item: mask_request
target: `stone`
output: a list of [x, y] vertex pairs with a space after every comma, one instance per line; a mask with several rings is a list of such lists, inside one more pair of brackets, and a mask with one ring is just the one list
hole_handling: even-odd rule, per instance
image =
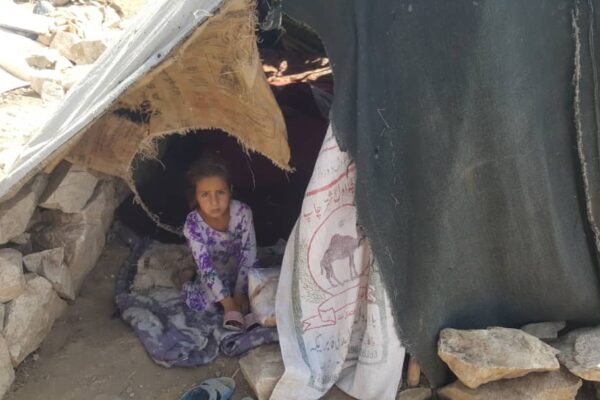
[[63, 247], [65, 251], [65, 261], [70, 271], [76, 294], [84, 279], [95, 265], [104, 247], [107, 232], [112, 222], [116, 208], [128, 194], [128, 188], [122, 180], [113, 179], [108, 181], [102, 181], [96, 188], [92, 197], [81, 212], [68, 214], [55, 210], [46, 211], [42, 218], [50, 225], [32, 234], [32, 239], [36, 245], [42, 248], [50, 248]]
[[279, 347], [276, 343], [271, 345], [261, 346], [251, 351], [246, 355], [240, 359], [239, 363], [241, 371], [253, 390], [259, 400], [268, 400], [270, 397], [277, 383], [283, 374], [285, 369]]
[[37, 41], [42, 44], [46, 46], [50, 46], [54, 36], [53, 34], [41, 34], [37, 36]]
[[54, 50], [49, 48], [47, 52], [40, 52], [28, 55], [26, 58], [27, 63], [32, 67], [39, 69], [52, 69], [55, 67], [58, 57], [57, 51], [51, 51]]
[[47, 183], [47, 175], [40, 174], [24, 187], [12, 198], [0, 204], [0, 244], [4, 244], [8, 242], [12, 239], [24, 233], [37, 205], [38, 200], [44, 189]]
[[396, 400], [427, 400], [431, 399], [432, 395], [432, 390], [429, 388], [413, 388], [411, 389], [407, 389], [399, 393]]
[[26, 245], [31, 242], [31, 237], [30, 233], [26, 232], [23, 233], [15, 237], [10, 240], [10, 244], [11, 243], [19, 245]]
[[67, 213], [71, 213], [80, 212], [85, 206], [91, 197], [98, 182], [98, 178], [89, 172], [85, 168], [62, 161], [50, 176], [48, 185], [40, 201], [39, 206], [48, 209], [57, 209]]
[[35, 5], [33, 11], [34, 14], [43, 15], [47, 15], [53, 12], [55, 9], [51, 2], [43, 0], [38, 0]]
[[55, 291], [63, 298], [71, 300], [75, 300], [75, 293], [70, 270], [64, 262], [64, 249], [60, 247], [27, 255], [23, 258], [23, 262], [28, 271], [35, 273], [44, 277], [51, 282]]
[[32, 274], [26, 277], [27, 284], [25, 292], [8, 304], [6, 322], [4, 333], [13, 366], [17, 366], [30, 354], [38, 348], [51, 329], [54, 322], [62, 313], [66, 307], [66, 303], [58, 297], [54, 291], [50, 282], [43, 277]]
[[105, 16], [99, 8], [94, 6], [75, 6], [64, 9], [63, 16], [59, 18], [63, 20], [66, 25], [59, 30], [55, 35], [49, 47], [56, 49], [66, 58], [78, 65], [94, 63], [98, 58], [106, 49], [112, 40], [119, 35], [119, 32], [107, 29], [102, 26]]
[[76, 64], [78, 65], [87, 64], [93, 64], [101, 55], [106, 50], [107, 46], [106, 41], [99, 39], [84, 39], [71, 46], [68, 58]]
[[535, 337], [517, 329], [495, 327], [484, 330], [467, 330], [445, 329], [441, 331], [438, 343], [438, 355], [450, 368], [460, 381], [468, 387], [473, 389], [485, 383], [501, 379], [521, 377], [532, 372], [552, 371], [560, 369], [556, 355], [558, 351]]
[[4, 398], [5, 394], [7, 393], [15, 378], [15, 373], [12, 364], [6, 340], [0, 335], [0, 398]]
[[558, 355], [560, 363], [566, 367], [571, 373], [586, 380], [600, 382], [600, 325], [599, 327], [578, 329], [570, 332], [557, 342], [551, 344], [561, 352]]
[[62, 6], [66, 5], [71, 1], [69, 0], [53, 0], [52, 2], [54, 6]]
[[53, 81], [47, 81], [42, 84], [41, 97], [44, 103], [55, 103], [60, 102], [64, 98], [65, 94], [64, 88], [60, 83]]
[[458, 381], [451, 384], [438, 390], [437, 393], [441, 399], [452, 400], [574, 400], [580, 387], [582, 386], [582, 381], [565, 370], [562, 369], [558, 371], [539, 373], [533, 373], [523, 377], [512, 379], [488, 383], [476, 389], [470, 389]]
[[21, 295], [25, 290], [25, 282], [22, 263], [22, 254], [16, 250], [8, 248], [4, 249], [0, 249], [0, 302], [3, 303], [10, 301]]
[[51, 70], [38, 70], [32, 69], [29, 79], [30, 84], [32, 89], [36, 91], [38, 94], [42, 95], [44, 90], [44, 84], [48, 82], [60, 83], [60, 75], [57, 71]]
[[55, 34], [50, 45], [50, 48], [58, 50], [63, 56], [72, 61], [71, 56], [71, 47], [82, 40], [76, 34], [69, 32], [63, 31], [59, 31], [55, 33]]
[[548, 322], [536, 323], [528, 324], [522, 327], [521, 326], [521, 330], [540, 339], [547, 340], [556, 339], [558, 336], [558, 332], [565, 328], [566, 324], [565, 321], [555, 321], [553, 322]]

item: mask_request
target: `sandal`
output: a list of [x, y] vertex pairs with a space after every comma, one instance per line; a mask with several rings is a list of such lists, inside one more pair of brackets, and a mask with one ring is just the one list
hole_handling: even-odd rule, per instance
[[246, 328], [246, 331], [249, 331], [260, 326], [260, 324], [258, 316], [254, 313], [248, 313], [248, 314], [244, 316], [244, 320]]
[[224, 317], [223, 328], [228, 330], [237, 331], [243, 331], [245, 327], [243, 315], [238, 311], [230, 311], [226, 313], [225, 312]]
[[201, 383], [200, 384], [184, 393], [180, 398], [180, 400], [226, 400], [230, 399], [235, 389], [235, 383], [233, 379], [225, 377], [217, 378], [209, 379]]

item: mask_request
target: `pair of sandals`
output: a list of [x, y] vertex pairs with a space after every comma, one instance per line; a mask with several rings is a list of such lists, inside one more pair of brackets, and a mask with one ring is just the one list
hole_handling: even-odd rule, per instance
[[[180, 400], [229, 400], [235, 390], [235, 381], [231, 378], [223, 377], [221, 378], [215, 378], [206, 380], [195, 387], [189, 390], [180, 397]], [[251, 397], [247, 397], [241, 400], [253, 400]]]
[[240, 332], [245, 331], [249, 331], [259, 326], [260, 326], [259, 320], [256, 314], [252, 313], [249, 313], [244, 316], [241, 312], [237, 311], [229, 311], [224, 314], [223, 324], [223, 328], [228, 330]]

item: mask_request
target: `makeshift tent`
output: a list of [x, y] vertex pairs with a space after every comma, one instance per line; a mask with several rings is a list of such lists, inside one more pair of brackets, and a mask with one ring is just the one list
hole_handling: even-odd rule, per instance
[[[345, 1], [287, 0], [283, 10], [316, 30], [323, 40], [334, 69], [336, 92], [332, 113], [333, 133], [354, 159], [357, 170], [356, 195], [359, 221], [364, 227], [388, 287], [401, 338], [435, 386], [444, 382], [447, 372], [435, 353], [437, 335], [442, 327], [475, 328], [491, 325], [517, 326], [529, 322], [561, 319], [589, 324], [600, 320], [600, 297], [596, 240], [599, 184], [598, 153], [597, 10], [597, 1], [550, 0], [542, 2], [502, 1]], [[89, 77], [70, 93], [60, 110], [11, 167], [0, 183], [0, 199], [8, 197], [32, 175], [63, 157], [130, 180], [130, 164], [137, 153], [152, 155], [154, 137], [199, 128], [221, 128], [284, 169], [288, 167], [289, 153], [283, 121], [261, 72], [246, 1], [174, 0], [151, 5], [117, 45], [100, 58]], [[85, 131], [87, 140], [77, 142]]]
[[334, 134], [355, 159], [357, 171], [356, 197], [359, 219], [370, 239], [389, 290], [402, 339], [408, 351], [420, 361], [427, 376], [436, 387], [447, 379], [445, 367], [436, 355], [436, 339], [443, 327], [478, 328], [494, 325], [517, 327], [528, 322], [563, 320], [591, 324], [600, 320], [600, 298], [597, 250], [599, 177], [597, 57], [600, 51], [598, 1], [445, 1], [348, 1], [284, 0], [284, 12], [314, 28], [322, 39], [332, 62], [336, 92], [331, 115]]

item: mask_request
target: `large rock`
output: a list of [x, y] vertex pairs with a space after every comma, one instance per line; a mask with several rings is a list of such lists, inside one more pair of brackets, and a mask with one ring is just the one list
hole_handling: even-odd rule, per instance
[[494, 382], [483, 385], [476, 389], [471, 389], [457, 381], [437, 391], [437, 393], [442, 399], [453, 400], [574, 400], [577, 393], [582, 384], [581, 380], [564, 370], [560, 371], [530, 374], [524, 377]]
[[88, 64], [93, 64], [107, 48], [107, 41], [102, 39], [84, 39], [70, 47], [69, 56], [66, 56], [77, 65]]
[[56, 103], [61, 102], [65, 95], [64, 87], [58, 82], [51, 81], [43, 82], [41, 93], [41, 97], [44, 103]]
[[[66, 58], [78, 65], [94, 63], [105, 50], [111, 38], [109, 36], [105, 37], [95, 37], [83, 39], [73, 33], [62, 31], [58, 31], [52, 41], [50, 47], [59, 51]], [[94, 33], [88, 33], [88, 36], [100, 36], [100, 31], [96, 32], [93, 25], [87, 28]]]
[[21, 189], [14, 197], [0, 204], [0, 244], [4, 244], [8, 242], [12, 239], [24, 233], [37, 205], [38, 200], [44, 189], [47, 183], [47, 176], [41, 174], [32, 179], [32, 181]]
[[73, 213], [81, 211], [88, 202], [91, 197], [98, 182], [98, 178], [84, 168], [67, 162], [61, 162], [51, 175], [46, 190], [41, 198], [39, 206], [44, 208], [61, 210], [66, 213]]
[[600, 327], [574, 330], [570, 332], [553, 345], [560, 351], [559, 358], [560, 362], [572, 373], [586, 380], [600, 382]]
[[30, 254], [23, 258], [23, 262], [27, 270], [43, 276], [51, 282], [56, 292], [63, 298], [71, 300], [75, 300], [75, 291], [71, 276], [71, 271], [64, 262], [64, 248], [57, 248]]
[[558, 332], [565, 328], [566, 324], [565, 321], [557, 321], [553, 322], [547, 322], [527, 324], [520, 329], [540, 339], [547, 340], [556, 339], [558, 336]]
[[505, 378], [514, 378], [523, 376], [532, 372], [552, 371], [560, 369], [556, 355], [558, 351], [534, 337], [520, 330], [505, 328], [491, 328], [486, 330], [466, 330], [444, 329], [440, 334], [438, 345], [438, 355], [450, 368], [459, 379], [463, 383], [470, 388], [476, 388], [485, 383]]
[[14, 300], [8, 305], [6, 323], [4, 335], [7, 342], [12, 363], [16, 367], [31, 353], [37, 349], [51, 329], [54, 322], [66, 307], [66, 303], [57, 296], [50, 282], [44, 278], [32, 274], [28, 279], [25, 292]]
[[396, 400], [427, 400], [431, 399], [432, 395], [432, 390], [429, 388], [413, 388], [411, 389], [407, 389], [399, 393]]
[[64, 59], [56, 49], [43, 48], [30, 52], [26, 59], [27, 63], [32, 67], [38, 69], [53, 69], [59, 64], [66, 65], [68, 62], [68, 60]]
[[5, 395], [8, 391], [14, 380], [15, 375], [10, 356], [7, 343], [5, 339], [0, 335], [0, 398], [4, 398]]
[[279, 347], [279, 345], [267, 345], [256, 348], [240, 359], [239, 363], [241, 371], [255, 393], [259, 400], [268, 400], [270, 397], [277, 383], [283, 374], [285, 369]]
[[79, 36], [73, 33], [59, 30], [54, 36], [50, 45], [51, 49], [55, 49], [61, 53], [65, 57], [73, 61], [70, 56], [71, 54], [71, 47], [77, 43], [81, 40]]
[[23, 272], [22, 259], [21, 253], [13, 249], [8, 248], [6, 249], [0, 249], [0, 302], [2, 303], [7, 302], [17, 297], [23, 293], [25, 289], [25, 281]]
[[50, 248], [63, 247], [65, 251], [65, 261], [70, 271], [75, 293], [77, 293], [84, 279], [95, 265], [104, 247], [107, 232], [112, 222], [115, 210], [120, 203], [128, 195], [128, 187], [120, 180], [101, 181], [97, 186], [93, 196], [81, 212], [69, 214], [54, 210], [45, 212], [43, 218], [50, 225], [38, 232], [33, 233], [32, 238], [35, 244], [42, 248]]

